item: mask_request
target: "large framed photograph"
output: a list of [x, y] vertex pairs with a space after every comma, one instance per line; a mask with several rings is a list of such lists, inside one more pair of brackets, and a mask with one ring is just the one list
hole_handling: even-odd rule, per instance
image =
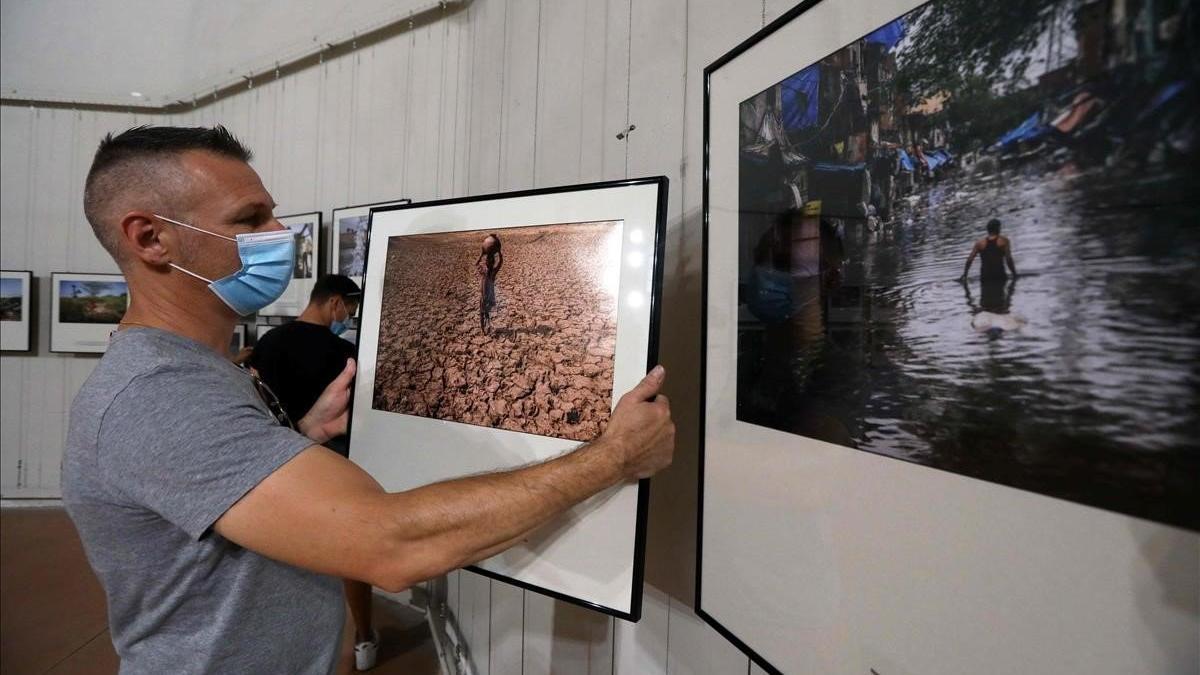
[[70, 353], [102, 353], [106, 351], [112, 332], [116, 330], [129, 305], [129, 288], [121, 274], [102, 274], [54, 272], [51, 277], [51, 314], [50, 351]]
[[[655, 177], [395, 206], [372, 210], [363, 311], [358, 333], [359, 370], [354, 390], [350, 456], [389, 490], [405, 490], [453, 478], [545, 461], [596, 438], [605, 428], [618, 397], [638, 382], [657, 359], [658, 315], [667, 178]], [[616, 487], [588, 500], [515, 547], [473, 567], [474, 571], [632, 621], [640, 616], [647, 490], [645, 482]]]
[[349, 277], [362, 287], [364, 270], [366, 262], [366, 246], [369, 234], [368, 230], [369, 218], [371, 209], [385, 206], [412, 203], [410, 198], [343, 207], [332, 210], [331, 263], [330, 268], [331, 272]]
[[0, 274], [0, 351], [9, 352], [28, 352], [33, 350], [32, 328], [34, 324], [32, 316], [33, 306], [33, 276], [31, 271], [2, 270]]
[[[1052, 672], [1065, 663], [1093, 672], [1149, 672], [1172, 669], [1128, 661], [1146, 632], [1092, 633], [1094, 615], [1117, 613], [1135, 627], [1167, 618], [1167, 604], [1113, 607], [1099, 601], [1143, 566], [1128, 532], [1195, 550], [1200, 526], [1200, 229], [1197, 224], [1200, 89], [1192, 46], [1200, 36], [1194, 3], [948, 0], [841, 3], [809, 0], [705, 69], [705, 379], [698, 612], [770, 671], [803, 672], [953, 672], [978, 671], [980, 662], [947, 661], [944, 646], [979, 655], [996, 643], [1022, 644], [1022, 672]], [[1026, 604], [1020, 626], [975, 621], [957, 589]], [[1057, 547], [1080, 532], [1093, 533], [1082, 545], [1035, 564], [1024, 547], [1033, 540]], [[1137, 573], [1137, 583], [1184, 590], [1198, 571], [1194, 560], [1184, 574], [1163, 580]], [[902, 598], [934, 620], [921, 621], [886, 606]], [[913, 582], [919, 570], [957, 570], [952, 578]], [[1000, 538], [1003, 550], [960, 534], [969, 530]], [[1060, 638], [1062, 621], [1083, 627], [1084, 637]], [[1125, 535], [1096, 533], [1115, 522]], [[1087, 556], [1103, 540], [1103, 562]]]
[[317, 264], [320, 254], [320, 231], [322, 215], [319, 211], [278, 217], [279, 222], [292, 231], [295, 238], [295, 259], [292, 279], [284, 293], [279, 299], [258, 311], [258, 316], [298, 316], [308, 304], [310, 294], [318, 276]]

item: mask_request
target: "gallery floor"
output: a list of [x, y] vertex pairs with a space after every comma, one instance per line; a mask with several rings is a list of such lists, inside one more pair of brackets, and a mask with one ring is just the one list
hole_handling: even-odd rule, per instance
[[[0, 655], [0, 674], [116, 674], [119, 665], [109, 638], [104, 593], [88, 565], [75, 529], [61, 508], [0, 508]], [[438, 673], [437, 656], [424, 617], [412, 608], [377, 598], [374, 619], [383, 639], [377, 667], [370, 672], [380, 675]]]

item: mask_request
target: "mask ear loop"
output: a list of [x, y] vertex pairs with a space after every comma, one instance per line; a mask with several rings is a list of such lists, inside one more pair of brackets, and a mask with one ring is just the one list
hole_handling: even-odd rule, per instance
[[168, 218], [162, 216], [157, 214], [153, 214], [155, 217], [167, 222], [174, 224], [200, 232], [216, 237], [237, 243], [237, 238], [222, 235], [178, 221]]
[[179, 266], [172, 262], [169, 262], [168, 265], [174, 269], [180, 271], [206, 283], [210, 284], [214, 283], [213, 281], [204, 277]]
[[[164, 217], [158, 214], [152, 214], [156, 217], [164, 221], [229, 241], [237, 242], [236, 238], [232, 238], [205, 230], [179, 221]], [[174, 269], [180, 271], [206, 283], [211, 284], [215, 282], [179, 266], [172, 262], [167, 264]]]

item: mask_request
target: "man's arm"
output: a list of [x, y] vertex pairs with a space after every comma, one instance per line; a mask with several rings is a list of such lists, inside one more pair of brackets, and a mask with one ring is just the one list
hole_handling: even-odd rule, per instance
[[965, 265], [965, 267], [960, 279], [965, 280], [968, 278], [969, 272], [974, 260], [978, 253], [979, 249], [979, 244], [977, 241], [973, 246]]
[[1005, 260], [1010, 271], [1014, 278], [1018, 275], [1012, 253], [1012, 247], [1011, 240], [1006, 239], [1004, 248], [1005, 256]]
[[319, 572], [366, 581], [394, 591], [488, 557], [512, 545], [561, 512], [614, 485], [650, 476], [669, 464], [675, 440], [667, 399], [657, 394], [663, 379], [657, 369], [620, 400], [601, 439], [553, 460], [515, 470], [456, 479], [390, 495], [358, 466], [317, 445], [304, 451], [258, 484], [216, 522], [215, 531], [237, 544], [283, 562]]

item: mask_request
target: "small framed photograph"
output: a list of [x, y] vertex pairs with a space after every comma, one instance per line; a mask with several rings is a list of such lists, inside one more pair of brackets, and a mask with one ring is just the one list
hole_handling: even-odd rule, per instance
[[33, 284], [33, 276], [31, 271], [6, 271], [0, 271], [0, 351], [9, 352], [29, 352], [33, 350], [32, 329], [34, 324], [32, 313], [34, 305], [32, 300]]
[[363, 282], [363, 272], [366, 260], [366, 245], [369, 235], [368, 228], [370, 212], [373, 208], [411, 203], [411, 199], [404, 199], [343, 207], [332, 210], [331, 263], [329, 269], [332, 273], [348, 276], [361, 286]]
[[292, 279], [282, 297], [258, 311], [258, 316], [282, 316], [293, 317], [298, 316], [307, 304], [310, 294], [318, 276], [317, 263], [320, 253], [320, 231], [322, 215], [319, 211], [278, 217], [279, 222], [292, 231], [295, 238], [295, 258]]
[[[372, 210], [362, 313], [358, 328], [359, 368], [353, 399], [350, 455], [388, 490], [404, 490], [468, 475], [509, 469], [553, 458], [601, 435], [616, 403], [657, 362], [659, 292], [668, 179], [657, 177], [393, 206]], [[563, 515], [510, 550], [472, 566], [475, 571], [550, 596], [633, 621], [640, 616], [647, 490], [644, 482], [613, 487]]]
[[128, 307], [129, 293], [127, 282], [121, 274], [105, 274], [54, 272], [52, 276], [50, 351], [65, 353], [102, 353], [106, 351], [111, 334], [116, 330]]

